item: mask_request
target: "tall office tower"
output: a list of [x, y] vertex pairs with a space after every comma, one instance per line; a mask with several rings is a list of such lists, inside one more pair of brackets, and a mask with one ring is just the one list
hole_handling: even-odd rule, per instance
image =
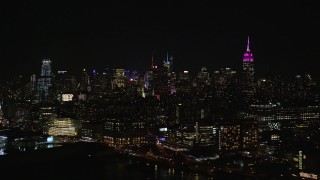
[[296, 76], [292, 85], [292, 89], [291, 91], [293, 92], [290, 99], [291, 99], [295, 102], [293, 103], [301, 104], [303, 103], [311, 105], [317, 105], [319, 102], [319, 96], [317, 92], [318, 92], [317, 88], [317, 84], [312, 78], [310, 74], [303, 74], [301, 75], [296, 75]]
[[112, 89], [112, 85], [114, 77], [114, 69], [113, 69], [108, 65], [106, 65], [106, 66], [102, 74], [103, 75], [99, 75], [99, 82], [101, 85], [101, 89], [105, 92], [110, 92]]
[[209, 73], [206, 67], [202, 67], [200, 72], [198, 72], [197, 77], [198, 83], [197, 81], [198, 85], [210, 85], [210, 78]]
[[155, 66], [154, 63], [154, 58], [152, 53], [151, 64], [151, 68], [147, 71], [146, 72], [144, 76], [144, 82], [145, 82], [144, 86], [146, 90], [146, 95], [152, 95], [153, 97], [154, 93], [154, 89], [153, 74], [155, 68], [157, 68], [156, 64]]
[[125, 70], [123, 69], [116, 69], [115, 80], [114, 79], [115, 86], [119, 88], [127, 86], [126, 85], [126, 83], [125, 78], [126, 80], [125, 74]]
[[52, 63], [50, 59], [43, 59], [42, 62], [41, 73], [40, 77], [38, 81], [38, 90], [39, 100], [42, 101], [47, 101], [47, 100], [49, 93], [49, 88], [51, 85], [51, 63]]
[[245, 101], [248, 101], [253, 97], [254, 93], [254, 61], [253, 54], [250, 50], [250, 41], [248, 36], [247, 47], [246, 51], [244, 54], [243, 58], [243, 62], [242, 81], [242, 85], [243, 83], [242, 89], [243, 87], [242, 91], [245, 98]]
[[81, 92], [86, 92], [90, 90], [91, 90], [91, 85], [90, 78], [85, 68], [84, 70], [83, 68], [80, 79], [80, 83], [79, 83], [78, 87]]
[[144, 85], [146, 89], [150, 89], [152, 86], [153, 71], [149, 70], [148, 72], [147, 70], [144, 76], [144, 79], [145, 85]]
[[36, 76], [34, 73], [30, 78], [31, 88], [31, 89], [33, 93], [36, 89]]
[[170, 72], [170, 68], [169, 55], [168, 50], [167, 52], [166, 59], [164, 61], [163, 67], [167, 68], [168, 74]]
[[169, 52], [167, 50], [166, 58], [164, 62], [164, 66], [167, 67], [168, 71], [169, 74], [173, 72], [174, 72], [173, 61], [173, 56], [169, 56]]
[[236, 124], [230, 124], [228, 125], [221, 125], [219, 128], [219, 150], [223, 152], [228, 151], [234, 151], [239, 150], [240, 146], [240, 125]]
[[240, 133], [242, 150], [249, 151], [256, 151], [258, 146], [258, 122], [256, 118], [245, 118], [241, 120], [240, 129]]
[[174, 65], [173, 60], [173, 56], [170, 56], [169, 62], [170, 64], [170, 72], [174, 72]]
[[170, 63], [168, 60], [168, 56], [167, 54], [167, 58], [164, 62], [162, 66], [158, 67], [156, 66], [152, 69], [153, 73], [153, 81], [154, 95], [156, 95], [158, 97], [162, 96], [160, 95], [165, 95], [169, 94], [170, 90], [170, 78], [169, 73], [170, 67]]
[[77, 85], [76, 77], [72, 75], [66, 71], [58, 71], [53, 80], [55, 86], [55, 90], [56, 90], [58, 94], [71, 94], [75, 93]]
[[154, 69], [153, 73], [154, 87], [154, 91], [155, 95], [165, 95], [169, 93], [169, 79], [167, 71], [167, 69], [163, 66], [157, 69]]
[[171, 94], [176, 92], [176, 86], [175, 88], [176, 82], [176, 75], [174, 70], [173, 61], [173, 56], [170, 56], [169, 58], [169, 53], [167, 52], [166, 62], [165, 64], [167, 65], [168, 71], [168, 79], [169, 77], [168, 82], [169, 90]]
[[237, 73], [236, 71], [231, 70], [231, 68], [222, 68], [219, 70], [215, 70], [213, 76], [212, 81], [215, 88], [215, 95], [219, 97], [228, 97], [233, 95], [233, 89], [236, 84], [236, 79], [235, 77]]
[[189, 71], [182, 71], [184, 72], [180, 72], [179, 75], [176, 85], [176, 91], [180, 93], [191, 93], [192, 91], [192, 79], [189, 73]]
[[249, 78], [253, 80], [254, 72], [254, 61], [253, 54], [250, 50], [250, 41], [248, 36], [247, 47], [245, 54], [244, 52], [243, 61], [243, 72], [247, 74]]

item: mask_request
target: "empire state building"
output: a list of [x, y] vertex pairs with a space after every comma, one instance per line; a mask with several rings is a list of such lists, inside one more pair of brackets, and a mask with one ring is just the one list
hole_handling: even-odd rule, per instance
[[246, 50], [243, 56], [243, 60], [242, 79], [242, 91], [245, 98], [245, 101], [248, 102], [251, 100], [252, 100], [254, 93], [255, 89], [254, 88], [254, 61], [253, 54], [250, 49], [250, 41], [249, 37], [248, 37]]
[[243, 72], [245, 76], [246, 80], [252, 81], [253, 83], [254, 77], [254, 61], [253, 54], [250, 50], [250, 41], [248, 36], [248, 38], [246, 52], [244, 53], [243, 60]]

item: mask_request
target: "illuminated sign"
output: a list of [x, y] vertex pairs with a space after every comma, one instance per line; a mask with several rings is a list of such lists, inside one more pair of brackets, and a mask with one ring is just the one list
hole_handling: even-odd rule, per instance
[[167, 128], [159, 128], [159, 131], [164, 132], [168, 131], [167, 130]]
[[73, 95], [74, 94], [62, 94], [62, 101], [72, 101]]

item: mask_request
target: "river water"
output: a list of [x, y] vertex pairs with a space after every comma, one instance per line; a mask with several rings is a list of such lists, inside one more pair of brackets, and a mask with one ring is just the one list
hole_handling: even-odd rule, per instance
[[111, 150], [105, 150], [98, 145], [93, 145], [94, 147], [86, 142], [85, 144], [77, 145], [64, 146], [56, 148], [44, 149], [36, 151], [25, 152], [21, 152], [14, 154], [10, 154], [0, 157], [0, 175], [6, 179], [72, 179], [106, 179], [116, 180], [125, 179], [192, 179], [196, 180], [211, 179], [205, 175], [199, 174], [185, 170], [180, 170], [167, 164], [146, 161], [142, 159], [139, 159], [116, 153]]

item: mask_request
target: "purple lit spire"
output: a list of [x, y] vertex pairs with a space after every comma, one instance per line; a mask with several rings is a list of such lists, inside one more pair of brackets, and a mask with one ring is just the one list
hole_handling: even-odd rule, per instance
[[247, 48], [247, 50], [245, 51], [250, 52], [250, 47], [249, 49], [250, 44], [249, 37], [248, 35]]
[[244, 54], [243, 58], [243, 62], [253, 62], [254, 58], [253, 60], [253, 55], [250, 50], [250, 44], [249, 37], [248, 35], [247, 47], [246, 52]]

